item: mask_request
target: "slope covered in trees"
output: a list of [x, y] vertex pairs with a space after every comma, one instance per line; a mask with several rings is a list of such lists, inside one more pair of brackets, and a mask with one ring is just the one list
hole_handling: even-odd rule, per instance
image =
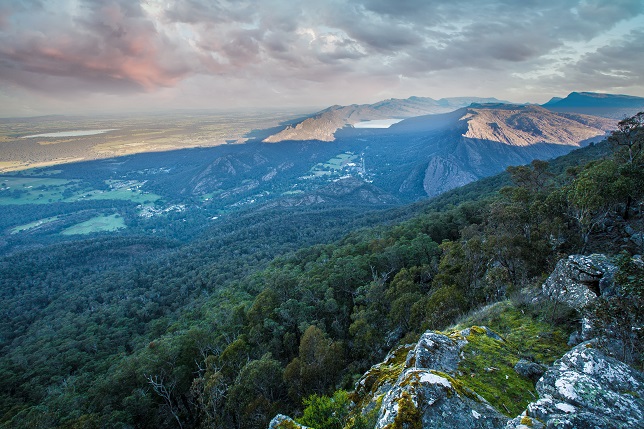
[[[225, 230], [186, 246], [170, 241], [148, 242], [131, 236], [120, 241], [89, 240], [72, 248], [64, 244], [10, 256], [1, 261], [4, 318], [2, 332], [0, 423], [5, 427], [103, 427], [262, 428], [277, 413], [326, 415], [320, 409], [337, 388], [351, 389], [356, 378], [398, 344], [414, 340], [427, 329], [443, 329], [484, 304], [503, 300], [539, 283], [561, 256], [576, 252], [642, 252], [641, 244], [627, 238], [628, 228], [641, 228], [644, 180], [641, 115], [624, 123], [611, 140], [549, 163], [538, 161], [412, 207], [374, 214], [333, 211], [285, 211], [250, 213]], [[623, 310], [641, 320], [641, 306], [623, 306], [617, 301], [603, 311], [607, 316]], [[566, 333], [570, 320], [551, 316], [542, 322]], [[635, 283], [633, 296], [641, 301], [641, 285]], [[368, 427], [359, 419], [350, 421], [351, 427]], [[350, 404], [339, 391], [335, 403]], [[543, 313], [533, 308], [535, 320]]]

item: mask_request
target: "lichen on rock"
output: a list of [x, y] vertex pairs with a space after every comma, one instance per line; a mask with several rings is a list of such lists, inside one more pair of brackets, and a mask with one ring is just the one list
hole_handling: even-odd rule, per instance
[[589, 256], [579, 255], [572, 255], [558, 262], [554, 270], [544, 283], [542, 287], [544, 294], [555, 301], [563, 302], [575, 309], [581, 309], [601, 295], [612, 293], [614, 275], [618, 268], [603, 254], [594, 254]]
[[[427, 331], [408, 354], [405, 364], [405, 369], [384, 396], [375, 428], [382, 429], [451, 427], [468, 428], [500, 428], [504, 426], [507, 419], [482, 398], [459, 383], [449, 374], [456, 372], [460, 360], [462, 347], [468, 343], [463, 333], [456, 333], [450, 336]], [[487, 328], [479, 328], [485, 333]]]
[[[535, 420], [543, 422], [549, 428], [631, 428], [644, 426], [644, 374], [611, 357], [606, 356], [589, 341], [575, 347], [558, 360], [554, 364], [542, 377], [536, 386], [540, 399], [528, 405], [525, 415]], [[508, 423], [507, 429], [516, 429], [521, 427], [516, 418]]]
[[289, 417], [281, 414], [278, 414], [270, 421], [268, 429], [313, 429], [306, 426], [299, 424]]

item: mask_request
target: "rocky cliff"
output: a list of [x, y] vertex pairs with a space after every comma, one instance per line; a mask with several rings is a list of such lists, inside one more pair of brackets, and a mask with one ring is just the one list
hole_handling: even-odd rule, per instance
[[[516, 326], [509, 325], [522, 317], [512, 305], [499, 303], [485, 310], [508, 322], [506, 334], [502, 335], [484, 326], [458, 328], [445, 332], [425, 332], [417, 343], [396, 348], [384, 360], [367, 371], [356, 384], [353, 396], [355, 416], [371, 416], [374, 429], [485, 428], [525, 429], [530, 428], [628, 428], [644, 426], [644, 374], [605, 353], [603, 343], [594, 338], [577, 345], [546, 368], [536, 350], [553, 352], [546, 340], [556, 334], [534, 330], [523, 320]], [[614, 278], [617, 267], [604, 255], [573, 255], [562, 260], [543, 286], [542, 300], [552, 299], [569, 303], [581, 311], [599, 296], [614, 293]], [[290, 418], [280, 415], [271, 422], [270, 428], [304, 428]], [[523, 359], [524, 355], [534, 357], [535, 361]], [[353, 428], [350, 421], [346, 428]]]
[[627, 428], [643, 427], [644, 423], [644, 375], [625, 364], [611, 357], [607, 356], [595, 347], [593, 342], [586, 342], [575, 347], [554, 363], [537, 383], [536, 388], [540, 399], [529, 404], [524, 413], [507, 423], [507, 429], [544, 428]]

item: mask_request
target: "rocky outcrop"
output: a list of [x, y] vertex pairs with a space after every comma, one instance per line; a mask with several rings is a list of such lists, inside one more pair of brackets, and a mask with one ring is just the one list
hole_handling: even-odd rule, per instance
[[567, 258], [559, 261], [554, 270], [542, 286], [544, 294], [553, 300], [565, 303], [574, 309], [581, 309], [601, 295], [611, 294], [613, 286], [613, 280], [617, 267], [603, 254], [594, 254], [589, 256], [577, 255], [571, 255]]
[[508, 422], [507, 429], [514, 429], [530, 427], [535, 428], [622, 428], [644, 427], [644, 375], [616, 359], [606, 356], [589, 342], [585, 342], [575, 347], [558, 360], [553, 365], [541, 378], [537, 384], [536, 388], [540, 398], [529, 405], [522, 415]]
[[531, 362], [525, 359], [520, 359], [514, 367], [514, 370], [521, 376], [532, 380], [535, 382], [543, 375], [546, 369], [541, 365], [534, 362]]
[[428, 197], [433, 197], [450, 190], [472, 182], [478, 179], [476, 175], [463, 169], [456, 163], [439, 156], [436, 156], [431, 158], [425, 170], [425, 175], [423, 181], [423, 188]]
[[296, 422], [289, 417], [281, 414], [279, 414], [273, 418], [270, 423], [268, 429], [312, 429], [307, 426], [302, 425]]
[[[366, 398], [365, 411], [379, 405], [376, 429], [389, 429], [407, 427], [431, 428], [438, 427], [479, 428], [501, 428], [506, 424], [507, 418], [494, 409], [487, 401], [454, 379], [455, 372], [461, 359], [462, 349], [468, 342], [469, 331], [462, 331], [449, 336], [433, 332], [426, 332], [407, 354], [404, 362], [396, 363], [396, 359], [402, 361], [399, 350], [388, 358], [383, 364], [374, 367], [363, 376], [356, 386], [356, 393]], [[487, 335], [488, 329], [478, 328], [477, 335]]]
[[[397, 347], [384, 360], [367, 371], [356, 384], [354, 393], [355, 411], [363, 416], [375, 416], [373, 429], [429, 428], [525, 429], [529, 428], [568, 429], [599, 428], [614, 429], [642, 427], [644, 423], [644, 375], [618, 360], [607, 356], [596, 347], [594, 342], [586, 342], [570, 350], [544, 372], [545, 367], [526, 360], [519, 360], [514, 368], [522, 377], [535, 379], [542, 374], [536, 385], [537, 399], [528, 405], [522, 414], [512, 420], [467, 386], [465, 380], [482, 374], [462, 374], [463, 364], [490, 346], [508, 349], [515, 347], [486, 327], [476, 326], [447, 334], [427, 331], [416, 344]], [[277, 415], [268, 429], [305, 428], [286, 416]], [[499, 368], [485, 368], [485, 371], [498, 371], [503, 374], [502, 362], [498, 362]]]

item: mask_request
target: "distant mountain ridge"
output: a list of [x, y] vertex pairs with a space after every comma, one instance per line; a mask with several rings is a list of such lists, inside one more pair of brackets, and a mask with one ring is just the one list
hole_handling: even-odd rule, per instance
[[367, 170], [374, 171], [374, 184], [403, 199], [413, 199], [433, 196], [483, 177], [498, 173], [509, 166], [528, 163], [535, 159], [549, 159], [603, 138], [615, 125], [615, 120], [573, 113], [552, 112], [540, 106], [527, 105], [476, 104], [445, 114], [423, 116], [406, 119], [384, 130], [344, 129], [338, 133], [339, 141], [364, 139], [369, 148], [365, 152], [365, 163]]
[[496, 98], [462, 97], [444, 98], [437, 100], [427, 97], [419, 97], [413, 96], [406, 99], [390, 99], [371, 104], [353, 105], [345, 106], [335, 105], [323, 110], [304, 120], [294, 125], [290, 125], [281, 131], [266, 138], [262, 141], [269, 143], [274, 143], [287, 140], [309, 140], [334, 141], [336, 131], [348, 125], [354, 125], [363, 121], [385, 119], [401, 119], [430, 114], [447, 113], [474, 103], [507, 103]]
[[541, 106], [555, 112], [571, 112], [617, 119], [622, 119], [638, 112], [644, 110], [644, 98], [635, 96], [616, 94], [610, 94], [587, 92], [573, 92], [564, 98], [555, 97]]

